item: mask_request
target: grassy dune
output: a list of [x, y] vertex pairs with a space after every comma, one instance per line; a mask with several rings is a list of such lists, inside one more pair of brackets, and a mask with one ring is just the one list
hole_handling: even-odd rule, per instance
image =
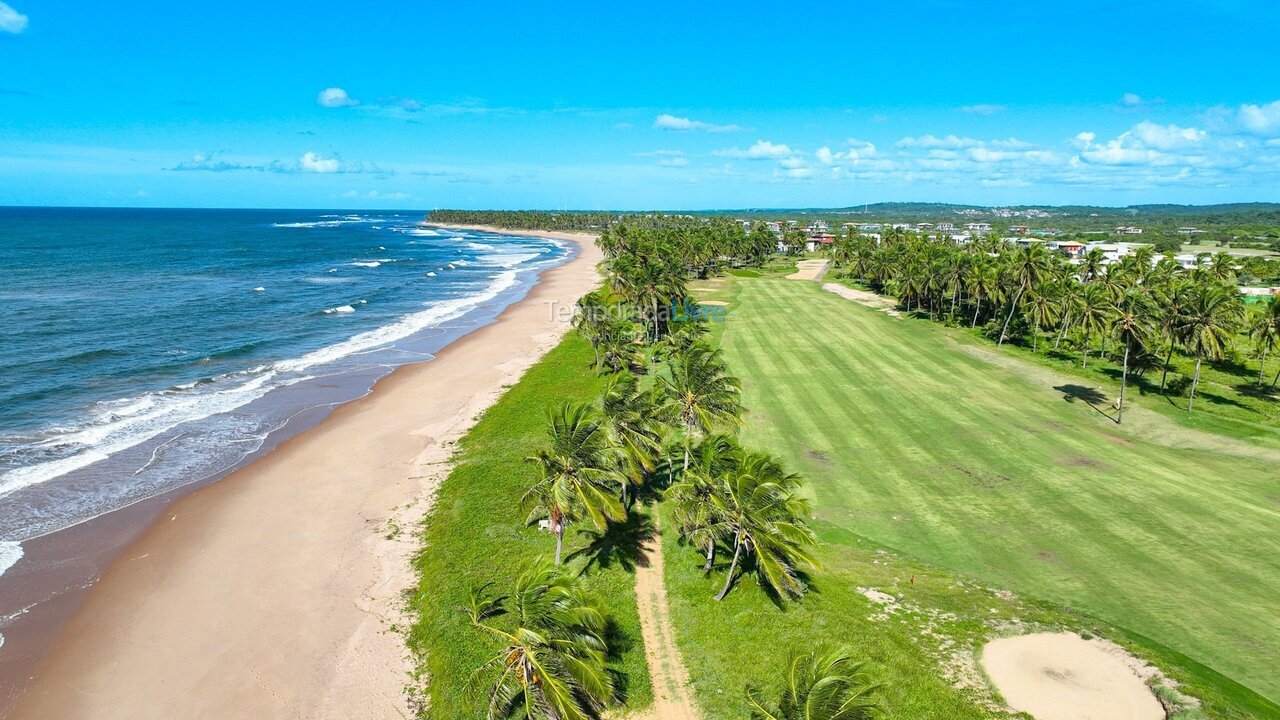
[[[554, 543], [551, 535], [523, 525], [528, 512], [520, 507], [520, 499], [535, 475], [524, 459], [546, 444], [546, 410], [552, 404], [566, 401], [595, 402], [602, 383], [589, 368], [593, 356], [589, 346], [575, 335], [563, 341], [508, 390], [461, 441], [454, 470], [445, 481], [423, 531], [423, 550], [415, 562], [422, 578], [411, 603], [418, 616], [410, 635], [410, 646], [421, 659], [429, 710], [427, 717], [457, 720], [484, 718], [486, 687], [468, 687], [471, 671], [497, 650], [491, 640], [470, 627], [464, 612], [469, 587], [492, 582], [505, 594], [522, 568], [539, 561], [550, 561]], [[631, 566], [624, 558], [607, 552], [596, 556], [587, 571], [590, 588], [602, 597], [616, 624], [614, 643], [619, 652], [612, 665], [622, 679], [628, 708], [644, 707], [653, 700], [640, 634]], [[570, 556], [588, 544], [588, 539], [571, 531], [566, 537], [566, 553]], [[570, 568], [581, 570], [588, 560], [580, 556], [569, 561]]]
[[[1222, 678], [1215, 671], [1271, 698], [1280, 697], [1280, 611], [1280, 502], [1275, 459], [1259, 449], [1255, 457], [1196, 447], [1204, 439], [1155, 413], [1134, 413], [1119, 428], [1084, 402], [1065, 399], [1082, 390], [1038, 367], [959, 345], [946, 332], [920, 321], [893, 318], [822, 291], [816, 283], [761, 279], [736, 279], [727, 297], [734, 301], [721, 338], [732, 370], [742, 379], [750, 415], [745, 439], [778, 453], [807, 477], [836, 568], [855, 555], [856, 534], [973, 579], [1066, 605], [1142, 639], [1145, 649], [1183, 670], [1202, 694], [1223, 698], [1223, 706], [1276, 708]], [[677, 630], [697, 635], [701, 610], [684, 608]], [[830, 588], [861, 583], [856, 567], [822, 580]], [[667, 569], [678, 595], [683, 575]], [[831, 592], [800, 604], [828, 602]]]

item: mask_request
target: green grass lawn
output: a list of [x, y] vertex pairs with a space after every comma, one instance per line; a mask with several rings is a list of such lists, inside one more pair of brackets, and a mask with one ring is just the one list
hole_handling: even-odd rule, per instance
[[[1221, 709], [1256, 707], [1261, 717], [1280, 710], [1216, 674], [1220, 673], [1272, 699], [1280, 693], [1280, 504], [1275, 462], [1190, 448], [1180, 433], [1193, 433], [1152, 412], [1118, 427], [1084, 402], [1064, 399], [1078, 391], [1067, 376], [1056, 389], [1041, 367], [1026, 373], [962, 348], [949, 333], [926, 323], [892, 318], [821, 290], [817, 283], [735, 278], [726, 297], [734, 302], [719, 333], [732, 371], [742, 379], [749, 414], [744, 439], [779, 454], [810, 481], [829, 569], [818, 577], [819, 593], [782, 614], [742, 591], [720, 608], [697, 600], [711, 591], [686, 567], [670, 561], [667, 569], [680, 641], [702, 700], [713, 710], [715, 694], [739, 695], [745, 671], [733, 667], [747, 646], [718, 651], [698, 639], [720, 628], [750, 624], [761, 636], [758, 653], [787, 642], [809, 642], [817, 636], [855, 637], [886, 663], [908, 648], [890, 632], [859, 629], [869, 604], [853, 591], [876, 564], [866, 559], [860, 536], [961, 576], [1067, 606], [1112, 626]], [[924, 709], [952, 707], [955, 692], [947, 686], [918, 699]]]
[[[495, 590], [506, 593], [522, 569], [538, 561], [550, 561], [554, 545], [552, 535], [524, 526], [528, 511], [520, 507], [520, 499], [534, 478], [534, 469], [523, 460], [546, 444], [546, 408], [563, 401], [596, 402], [602, 381], [590, 370], [593, 355], [588, 344], [574, 334], [561, 343], [508, 390], [461, 441], [455, 467], [443, 485], [423, 531], [422, 550], [416, 560], [421, 582], [409, 603], [418, 616], [409, 636], [410, 646], [420, 658], [423, 685], [430, 707], [427, 717], [455, 720], [485, 717], [484, 687], [468, 688], [471, 671], [497, 650], [490, 639], [471, 628], [464, 613], [469, 587], [492, 582]], [[596, 555], [587, 571], [591, 588], [601, 596], [616, 622], [615, 643], [620, 652], [612, 664], [623, 680], [628, 708], [645, 707], [653, 699], [641, 641], [634, 591], [634, 579], [627, 546]], [[571, 554], [587, 545], [589, 539], [570, 530], [566, 537], [566, 553]], [[588, 562], [581, 557], [568, 563], [577, 572]]]

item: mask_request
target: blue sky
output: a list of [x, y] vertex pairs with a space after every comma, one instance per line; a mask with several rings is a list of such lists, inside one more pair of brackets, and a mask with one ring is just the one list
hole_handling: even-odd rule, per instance
[[1133, 2], [667, 3], [150, 2], [92, 3], [82, 0], [3, 0], [0, 4], [0, 204], [372, 208], [486, 207], [607, 209], [838, 206], [893, 200], [979, 203], [1108, 204], [1280, 200], [1280, 57], [1274, 36], [1280, 5], [1269, 1]]

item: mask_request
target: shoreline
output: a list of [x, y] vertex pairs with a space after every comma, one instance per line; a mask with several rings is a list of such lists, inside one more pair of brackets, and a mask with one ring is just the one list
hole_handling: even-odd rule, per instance
[[274, 450], [215, 482], [137, 504], [84, 525], [129, 512], [152, 515], [120, 543], [100, 579], [69, 607], [52, 608], [69, 617], [6, 718], [278, 717], [409, 717], [403, 690], [413, 666], [399, 634], [388, 630], [399, 618], [401, 593], [416, 580], [409, 560], [418, 549], [413, 529], [429, 509], [433, 490], [448, 472], [450, 446], [505, 389], [560, 339], [568, 325], [543, 306], [573, 301], [599, 284], [593, 235], [475, 228], [500, 234], [548, 237], [576, 244], [578, 252], [563, 264], [543, 270], [526, 296], [505, 308], [495, 319], [449, 344], [433, 360], [402, 366], [378, 382], [369, 394], [338, 407], [321, 422], [281, 442]]

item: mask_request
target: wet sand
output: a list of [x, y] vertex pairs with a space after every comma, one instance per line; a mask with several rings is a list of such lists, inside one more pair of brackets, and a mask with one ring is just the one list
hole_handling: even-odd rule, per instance
[[403, 622], [400, 595], [415, 582], [409, 560], [417, 548], [412, 529], [429, 507], [434, 489], [445, 473], [452, 443], [470, 427], [478, 415], [564, 334], [568, 316], [554, 312], [551, 303], [569, 306], [598, 283], [599, 254], [588, 236], [552, 235], [578, 242], [582, 251], [566, 265], [547, 270], [526, 298], [506, 309], [497, 320], [452, 344], [430, 362], [404, 367], [378, 383], [370, 395], [339, 408], [326, 419], [241, 470], [167, 504], [161, 499], [133, 510], [159, 516], [110, 563], [97, 584], [63, 612], [72, 616], [41, 662], [9, 717], [46, 720], [65, 718], [391, 718], [411, 716], [403, 692], [412, 664], [393, 623]]

